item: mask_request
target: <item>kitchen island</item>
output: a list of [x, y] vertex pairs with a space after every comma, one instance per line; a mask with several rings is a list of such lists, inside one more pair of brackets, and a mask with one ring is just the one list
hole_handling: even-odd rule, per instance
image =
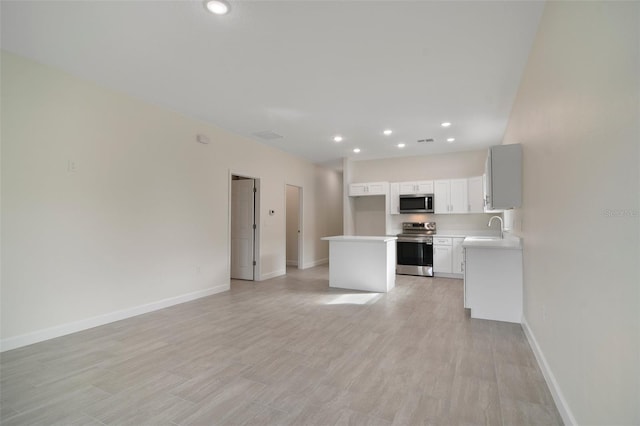
[[329, 285], [332, 287], [364, 291], [386, 293], [395, 287], [396, 245], [397, 236], [345, 236], [323, 237], [322, 239], [330, 243], [329, 265], [330, 273]]

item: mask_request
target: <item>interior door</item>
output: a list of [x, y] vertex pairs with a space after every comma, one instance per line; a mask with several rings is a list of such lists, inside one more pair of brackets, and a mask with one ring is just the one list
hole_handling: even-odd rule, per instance
[[252, 179], [242, 179], [238, 180], [232, 180], [231, 237], [231, 278], [235, 279], [254, 280], [254, 251], [255, 231], [254, 227], [255, 207], [255, 181]]

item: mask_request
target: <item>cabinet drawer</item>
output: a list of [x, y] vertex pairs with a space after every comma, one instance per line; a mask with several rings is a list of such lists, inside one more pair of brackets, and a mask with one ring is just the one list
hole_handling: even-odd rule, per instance
[[433, 240], [433, 244], [436, 245], [444, 245], [451, 246], [452, 244], [452, 238], [444, 237], [434, 237]]

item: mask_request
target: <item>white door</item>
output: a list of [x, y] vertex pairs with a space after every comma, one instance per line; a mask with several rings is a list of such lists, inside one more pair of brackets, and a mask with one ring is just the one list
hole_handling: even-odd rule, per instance
[[254, 191], [255, 183], [253, 179], [242, 179], [240, 180], [232, 180], [231, 237], [231, 278], [235, 279], [254, 280], [254, 208], [255, 204]]

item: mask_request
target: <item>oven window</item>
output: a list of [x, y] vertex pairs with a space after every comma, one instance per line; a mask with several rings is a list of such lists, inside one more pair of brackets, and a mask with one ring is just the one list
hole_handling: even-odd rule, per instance
[[432, 266], [433, 262], [433, 246], [430, 244], [418, 242], [399, 242], [397, 244], [397, 263], [401, 265], [428, 266]]

